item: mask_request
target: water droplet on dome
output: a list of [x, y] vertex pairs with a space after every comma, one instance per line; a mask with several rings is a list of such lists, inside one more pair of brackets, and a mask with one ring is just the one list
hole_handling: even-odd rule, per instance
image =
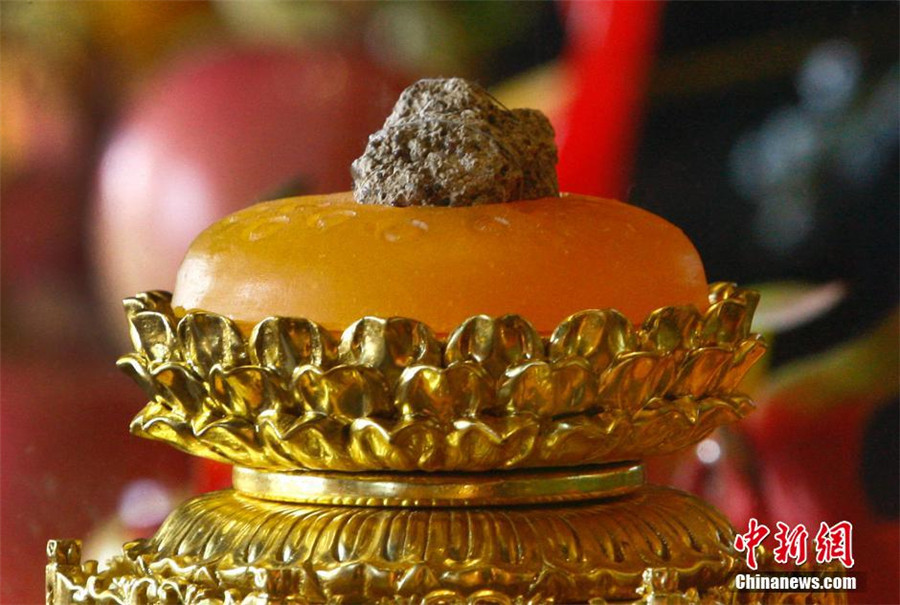
[[324, 231], [353, 218], [357, 216], [357, 211], [350, 209], [335, 209], [326, 211], [316, 212], [307, 216], [307, 224], [321, 231]]
[[477, 231], [485, 233], [501, 233], [507, 231], [510, 226], [510, 222], [507, 217], [499, 215], [495, 215], [493, 216], [482, 216], [475, 218], [472, 222], [472, 227]]
[[247, 235], [247, 239], [252, 242], [268, 237], [282, 230], [290, 221], [289, 215], [280, 214], [252, 223]]
[[382, 238], [391, 243], [423, 236], [429, 229], [428, 223], [420, 219], [412, 219], [410, 220], [396, 221], [386, 226], [381, 232]]

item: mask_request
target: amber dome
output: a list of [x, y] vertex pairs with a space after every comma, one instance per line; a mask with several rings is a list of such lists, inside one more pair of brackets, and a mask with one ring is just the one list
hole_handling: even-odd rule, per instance
[[421, 207], [399, 208], [356, 204], [349, 193], [281, 199], [248, 207], [211, 226], [193, 242], [179, 271], [173, 302], [177, 312], [200, 309], [225, 315], [246, 326], [272, 315], [308, 318], [336, 331], [365, 315], [410, 317], [424, 322], [439, 334], [448, 332], [472, 315], [520, 314], [532, 322], [540, 333], [549, 333], [566, 316], [584, 309], [615, 308], [638, 324], [656, 307], [693, 304], [702, 310], [707, 306], [707, 285], [700, 257], [684, 233], [663, 219], [633, 206], [610, 200], [577, 195], [459, 208]]

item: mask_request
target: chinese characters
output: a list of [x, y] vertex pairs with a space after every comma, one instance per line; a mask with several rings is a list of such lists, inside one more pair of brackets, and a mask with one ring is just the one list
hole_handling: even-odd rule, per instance
[[[852, 568], [854, 564], [852, 552], [852, 522], [842, 521], [833, 525], [822, 522], [812, 542], [815, 549], [815, 562], [822, 564], [838, 561], [846, 568]], [[773, 557], [776, 563], [784, 565], [793, 560], [798, 566], [807, 562], [809, 551], [809, 531], [802, 523], [792, 527], [778, 520], [776, 530], [772, 536], [776, 544], [773, 550]], [[771, 533], [771, 529], [754, 518], [750, 518], [747, 532], [735, 535], [734, 546], [737, 551], [745, 553], [748, 567], [755, 571], [758, 567], [755, 551]]]

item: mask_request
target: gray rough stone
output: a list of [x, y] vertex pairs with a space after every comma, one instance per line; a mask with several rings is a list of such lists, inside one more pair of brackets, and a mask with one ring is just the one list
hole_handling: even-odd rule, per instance
[[552, 126], [540, 111], [528, 109], [507, 110], [481, 87], [462, 79], [421, 79], [403, 92], [381, 130], [370, 136], [366, 150], [352, 165], [355, 198], [360, 203], [405, 206], [417, 205], [462, 206], [555, 196], [559, 194], [556, 173], [557, 154]]

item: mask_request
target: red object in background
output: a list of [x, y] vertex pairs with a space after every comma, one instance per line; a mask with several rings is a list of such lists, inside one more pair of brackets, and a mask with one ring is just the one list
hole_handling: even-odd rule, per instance
[[661, 2], [605, 1], [575, 1], [565, 5], [567, 40], [564, 62], [574, 93], [574, 98], [557, 123], [557, 134], [560, 158], [558, 172], [561, 190], [621, 199], [626, 199], [630, 181], [648, 74], [655, 48], [662, 6]]
[[116, 512], [121, 491], [134, 479], [153, 479], [163, 485], [180, 486], [188, 479], [188, 456], [169, 447], [130, 436], [126, 426], [141, 405], [142, 395], [116, 368], [111, 359], [45, 354], [34, 360], [3, 359], [1, 399], [3, 430], [0, 446], [0, 485], [3, 513], [0, 517], [0, 602], [11, 605], [43, 603], [47, 540], [53, 538], [82, 538]]
[[192, 488], [198, 493], [204, 493], [229, 488], [232, 486], [232, 465], [219, 462], [203, 458], [195, 458], [193, 465], [193, 475]]
[[74, 273], [83, 270], [79, 238], [82, 225], [82, 200], [78, 179], [70, 174], [49, 170], [33, 170], [26, 174], [18, 175], [4, 184], [2, 191], [3, 220], [0, 224], [0, 238], [3, 242], [1, 267], [4, 285], [26, 286], [53, 277], [70, 277]]
[[[763, 507], [757, 514], [774, 528], [776, 520], [793, 526], [802, 522], [813, 535], [822, 522], [831, 525], [845, 520], [853, 523], [854, 571], [866, 574], [866, 591], [849, 593], [850, 603], [900, 603], [897, 578], [900, 567], [900, 526], [895, 519], [879, 519], [869, 507], [861, 478], [863, 441], [865, 425], [872, 412], [872, 401], [848, 400], [841, 407], [815, 412], [797, 408], [786, 393], [781, 397], [767, 400], [758, 412], [745, 421], [746, 436], [751, 444], [759, 474], [759, 490], [763, 497]], [[732, 513], [728, 502], [721, 503], [726, 514]], [[895, 459], [884, 463], [897, 465]]]
[[150, 82], [113, 134], [102, 160], [97, 186], [95, 255], [108, 317], [122, 317], [118, 301], [139, 291], [173, 288], [179, 263], [192, 239], [207, 226], [231, 212], [280, 193], [293, 182], [292, 192], [319, 193], [351, 189], [350, 162], [364, 150], [368, 134], [379, 128], [406, 82], [385, 72], [358, 53], [342, 50], [238, 47], [209, 50], [181, 59]]
[[[778, 521], [792, 527], [803, 524], [813, 539], [823, 522], [830, 527], [845, 520], [853, 524], [853, 572], [865, 576], [865, 589], [848, 593], [851, 604], [900, 603], [900, 588], [897, 581], [900, 564], [900, 528], [895, 515], [885, 511], [890, 505], [878, 506], [864, 481], [865, 459], [867, 428], [880, 407], [898, 396], [898, 314], [892, 314], [879, 328], [816, 356], [785, 366], [763, 381], [755, 413], [714, 437], [722, 447], [720, 458], [708, 465], [702, 463], [692, 450], [674, 459], [650, 461], [651, 480], [690, 490], [716, 506], [727, 516], [740, 534], [746, 531], [751, 517], [775, 530]], [[896, 449], [892, 452], [887, 443], [880, 443], [879, 462], [897, 468]], [[776, 545], [771, 539], [764, 544], [770, 550]], [[890, 472], [881, 476], [889, 484]]]
[[[820, 413], [796, 410], [793, 400], [773, 399], [764, 402], [765, 407], [741, 422], [730, 437], [720, 434], [717, 441], [726, 445], [720, 460], [709, 467], [698, 460], [693, 452], [685, 452], [674, 472], [662, 468], [658, 461], [650, 461], [651, 482], [669, 483], [697, 494], [723, 512], [730, 520], [738, 533], [746, 532], [752, 517], [774, 530], [779, 521], [793, 528], [802, 523], [813, 538], [823, 522], [830, 526], [845, 520], [853, 524], [853, 571], [864, 576], [864, 590], [848, 593], [849, 602], [869, 605], [899, 603], [897, 572], [900, 567], [900, 526], [895, 519], [880, 518], [869, 508], [860, 472], [864, 426], [872, 410], [870, 401], [847, 401], [847, 406]], [[763, 544], [770, 552], [777, 545], [770, 535]], [[741, 453], [735, 451], [735, 439]], [[816, 552], [810, 550], [813, 561]]]
[[[407, 81], [386, 72], [358, 53], [340, 50], [277, 48], [221, 48], [187, 56], [153, 79], [128, 112], [108, 143], [99, 172], [94, 250], [107, 317], [114, 318], [123, 347], [126, 334], [120, 300], [143, 290], [172, 288], [180, 261], [193, 238], [211, 223], [232, 212], [291, 188], [293, 193], [323, 193], [351, 189], [350, 163], [363, 151], [369, 134], [380, 127]], [[194, 488], [201, 492], [230, 486], [230, 467], [206, 460], [195, 467]]]
[[[0, 272], [5, 295], [13, 287], [33, 290], [51, 282], [58, 287], [60, 282], [71, 282], [73, 274], [84, 270], [81, 237], [83, 218], [83, 194], [90, 168], [91, 127], [85, 106], [83, 88], [76, 85], [72, 65], [43, 55], [37, 48], [15, 41], [15, 36], [10, 36], [11, 40], [3, 42], [3, 68], [0, 74], [0, 171], [0, 200], [2, 204]], [[4, 317], [9, 318], [9, 309], [4, 308]], [[27, 304], [41, 304], [30, 299]]]

